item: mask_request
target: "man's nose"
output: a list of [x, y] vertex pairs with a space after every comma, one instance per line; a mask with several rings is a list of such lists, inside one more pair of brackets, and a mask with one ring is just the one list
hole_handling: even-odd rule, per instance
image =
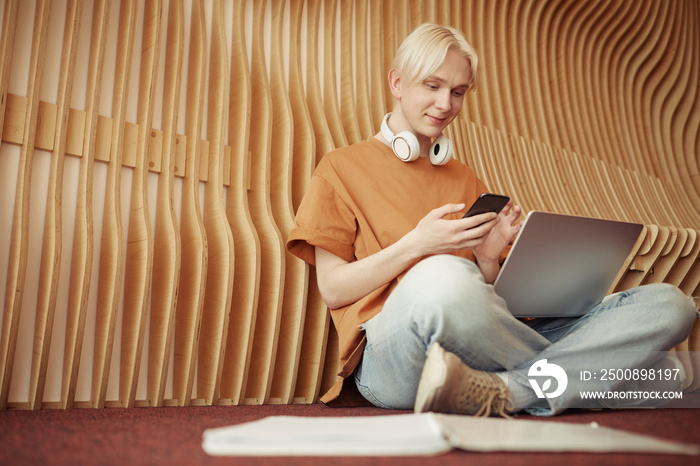
[[451, 109], [451, 95], [449, 91], [440, 91], [437, 97], [435, 104], [436, 108], [447, 111]]

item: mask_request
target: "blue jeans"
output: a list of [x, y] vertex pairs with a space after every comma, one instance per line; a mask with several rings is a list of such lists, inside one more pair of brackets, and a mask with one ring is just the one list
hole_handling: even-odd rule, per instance
[[[425, 258], [408, 272], [391, 295], [380, 313], [363, 325], [368, 340], [362, 360], [355, 372], [355, 381], [361, 394], [375, 406], [397, 409], [412, 409], [426, 356], [431, 343], [438, 342], [472, 368], [497, 373], [508, 380], [509, 396], [516, 411], [525, 410], [531, 414], [550, 415], [560, 413], [576, 401], [572, 394], [544, 400], [538, 399], [528, 379], [528, 371], [534, 362], [545, 358], [573, 373], [592, 368], [594, 354], [605, 354], [605, 367], [649, 367], [658, 362], [668, 351], [687, 337], [697, 317], [693, 301], [675, 287], [667, 284], [648, 285], [608, 296], [603, 302], [579, 318], [540, 318], [524, 321], [514, 318], [507, 308], [505, 301], [496, 294], [493, 286], [485, 283], [477, 264], [449, 254]], [[600, 384], [601, 389], [610, 389], [613, 385]]]

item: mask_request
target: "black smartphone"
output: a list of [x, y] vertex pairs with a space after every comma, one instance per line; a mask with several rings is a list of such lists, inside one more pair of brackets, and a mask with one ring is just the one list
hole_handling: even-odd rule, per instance
[[489, 212], [499, 213], [506, 205], [509, 201], [511, 199], [507, 196], [489, 193], [482, 193], [479, 197], [464, 215], [464, 218]]

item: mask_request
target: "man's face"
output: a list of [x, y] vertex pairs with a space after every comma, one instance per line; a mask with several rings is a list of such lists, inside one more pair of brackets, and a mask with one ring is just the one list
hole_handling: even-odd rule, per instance
[[400, 105], [405, 121], [400, 122], [400, 126], [407, 126], [402, 128], [396, 128], [397, 131], [407, 129], [413, 132], [419, 139], [432, 138], [439, 136], [442, 132], [460, 112], [469, 83], [471, 75], [470, 63], [467, 59], [451, 49], [447, 52], [444, 62], [434, 73], [421, 82], [411, 83], [404, 82], [400, 84]]

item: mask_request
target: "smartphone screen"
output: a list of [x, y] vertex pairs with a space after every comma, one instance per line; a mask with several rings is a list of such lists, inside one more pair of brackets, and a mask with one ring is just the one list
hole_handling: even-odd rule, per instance
[[507, 196], [489, 193], [482, 193], [480, 196], [469, 209], [464, 216], [464, 218], [489, 212], [499, 213], [506, 205], [509, 201], [511, 199]]

